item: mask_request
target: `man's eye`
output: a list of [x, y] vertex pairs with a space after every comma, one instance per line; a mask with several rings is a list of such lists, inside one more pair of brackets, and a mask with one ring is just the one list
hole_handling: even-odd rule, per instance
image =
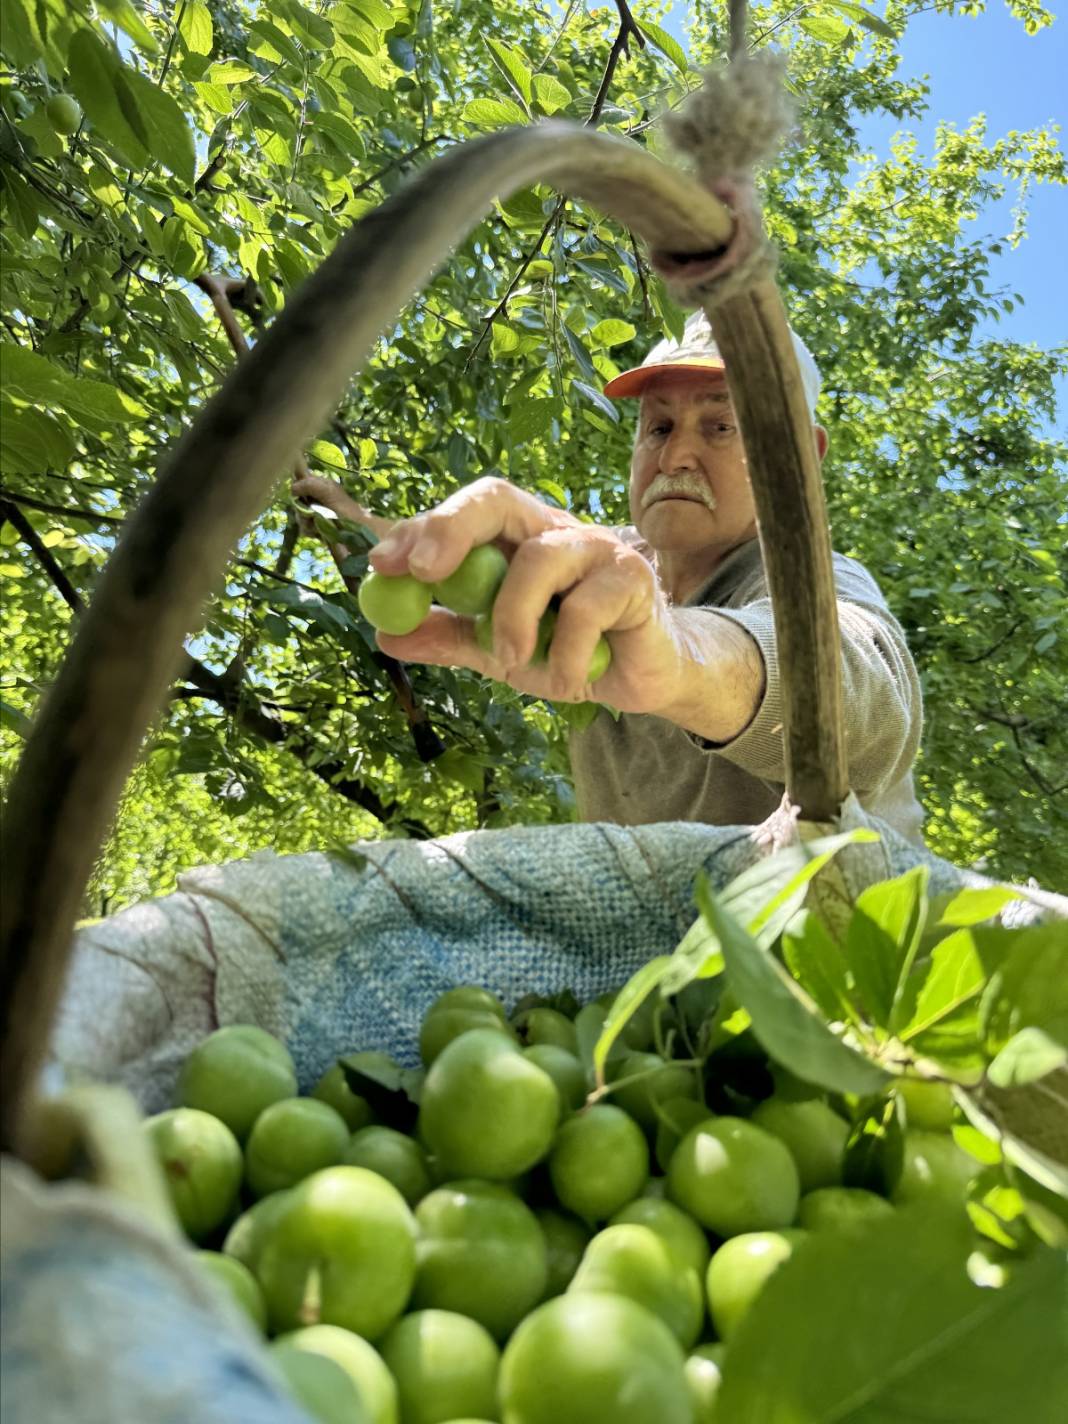
[[649, 433], [655, 435], [663, 435], [669, 433], [671, 427], [669, 423], [660, 422], [652, 425], [649, 429]]

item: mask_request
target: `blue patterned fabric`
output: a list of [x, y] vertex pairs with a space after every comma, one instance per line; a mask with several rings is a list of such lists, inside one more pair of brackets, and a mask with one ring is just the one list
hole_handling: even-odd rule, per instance
[[[510, 1006], [524, 994], [570, 988], [584, 1001], [621, 984], [648, 959], [672, 950], [695, 918], [693, 883], [701, 868], [721, 888], [759, 856], [750, 828], [673, 823], [640, 827], [577, 825], [469, 833], [429, 842], [385, 841], [356, 846], [363, 867], [319, 853], [280, 857], [268, 852], [221, 867], [206, 867], [182, 876], [177, 894], [127, 910], [81, 932], [53, 1046], [59, 1063], [127, 1084], [148, 1111], [167, 1106], [181, 1061], [199, 1039], [221, 1023], [258, 1023], [287, 1041], [306, 1090], [338, 1055], [358, 1049], [382, 1048], [403, 1063], [416, 1063], [418, 1022], [433, 998], [452, 985], [471, 982], [493, 989]], [[839, 862], [854, 889], [927, 860], [934, 892], [979, 879], [924, 854], [883, 827], [879, 844], [852, 848]]]
[[308, 1417], [285, 1393], [258, 1336], [207, 1287], [190, 1255], [156, 1234], [105, 1193], [82, 1185], [45, 1188], [18, 1164], [5, 1161], [3, 1170], [4, 1232], [0, 1324], [2, 1328], [2, 1416], [5, 1424], [310, 1424]]

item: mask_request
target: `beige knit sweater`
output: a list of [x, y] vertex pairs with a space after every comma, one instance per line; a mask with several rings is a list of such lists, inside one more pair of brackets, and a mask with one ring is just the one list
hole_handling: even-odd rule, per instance
[[[716, 746], [657, 716], [625, 713], [616, 720], [604, 710], [585, 731], [571, 733], [570, 754], [580, 819], [633, 825], [678, 819], [721, 825], [758, 825], [781, 803], [785, 777], [780, 686], [772, 610], [757, 539], [736, 548], [686, 606], [711, 608], [745, 628], [759, 644], [767, 671], [763, 702], [747, 729], [731, 743]], [[846, 744], [850, 784], [864, 807], [911, 840], [921, 844], [922, 811], [915, 795], [911, 771], [921, 737], [922, 709], [918, 678], [900, 626], [890, 612], [874, 579], [858, 561], [834, 554], [841, 642]], [[619, 531], [634, 541], [635, 531]]]

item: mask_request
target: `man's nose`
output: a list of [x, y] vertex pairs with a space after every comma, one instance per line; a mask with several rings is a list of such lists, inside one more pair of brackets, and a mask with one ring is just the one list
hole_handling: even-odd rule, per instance
[[696, 470], [700, 468], [700, 441], [697, 431], [676, 426], [671, 432], [661, 448], [660, 468], [663, 473], [670, 473], [677, 470]]

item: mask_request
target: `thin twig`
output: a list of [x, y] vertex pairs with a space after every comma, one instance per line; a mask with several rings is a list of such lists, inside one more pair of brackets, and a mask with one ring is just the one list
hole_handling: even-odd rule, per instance
[[16, 530], [47, 574], [56, 589], [73, 612], [81, 612], [84, 606], [83, 600], [56, 559], [18, 507], [7, 500], [0, 500], [0, 519], [6, 519]]
[[58, 505], [6, 489], [0, 489], [0, 497], [20, 506], [63, 517], [83, 520], [120, 528], [125, 521], [121, 518], [81, 508]]
[[634, 20], [626, 0], [615, 0], [620, 22], [619, 29], [614, 40], [590, 114], [585, 122], [587, 126], [595, 126], [599, 120], [620, 56], [625, 54], [629, 57], [629, 39], [635, 37], [639, 48], [645, 48], [646, 41], [644, 36]]
[[[216, 673], [191, 655], [183, 674], [194, 687], [183, 685], [174, 694], [183, 700], [198, 694], [213, 700], [243, 728], [273, 745], [283, 745], [310, 771], [340, 795], [358, 805], [383, 823], [391, 822], [398, 807], [397, 801], [384, 802], [375, 790], [363, 782], [346, 774], [343, 764], [336, 759], [322, 760], [322, 748], [301, 730], [272, 716], [253, 696], [247, 683], [239, 678]], [[16, 506], [9, 501], [0, 501], [0, 515], [11, 523], [28, 546], [54, 586], [77, 616], [84, 612], [85, 604], [54, 556]], [[409, 834], [418, 838], [430, 838], [430, 830], [419, 821], [406, 817], [402, 823]]]
[[[635, 37], [640, 48], [645, 48], [645, 38], [635, 22], [626, 0], [615, 0], [620, 22], [591, 112], [585, 121], [585, 127], [596, 127], [621, 53], [629, 54], [628, 43], [631, 36]], [[507, 289], [484, 323], [465, 361], [463, 370], [466, 374], [492, 329], [494, 322], [506, 312], [507, 305], [531, 263], [540, 251], [543, 243], [561, 216], [567, 201], [560, 197], [534, 244], [526, 252]]]

